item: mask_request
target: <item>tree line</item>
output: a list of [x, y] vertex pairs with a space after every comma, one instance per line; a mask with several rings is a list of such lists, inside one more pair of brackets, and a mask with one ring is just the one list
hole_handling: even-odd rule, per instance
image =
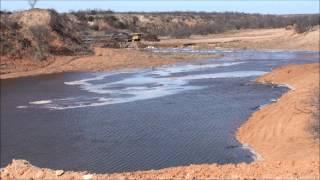
[[[309, 30], [313, 26], [319, 25], [319, 14], [291, 15], [273, 15], [253, 14], [233, 12], [218, 13], [214, 12], [158, 12], [154, 13], [138, 12], [128, 12], [116, 13], [109, 10], [105, 11], [101, 10], [88, 10], [84, 11], [70, 12], [75, 15], [82, 21], [93, 21], [101, 18], [111, 26], [117, 29], [127, 29], [132, 31], [136, 31], [163, 36], [187, 37], [193, 34], [205, 35], [207, 34], [220, 33], [231, 30], [249, 29], [268, 28], [282, 28], [292, 26], [299, 34]], [[147, 23], [141, 22], [138, 17], [142, 15], [151, 21]], [[120, 16], [126, 16], [126, 20], [117, 17]], [[191, 21], [193, 24], [189, 25]]]

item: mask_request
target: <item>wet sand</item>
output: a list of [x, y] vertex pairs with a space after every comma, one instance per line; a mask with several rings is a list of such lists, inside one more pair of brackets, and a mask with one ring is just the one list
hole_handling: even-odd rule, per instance
[[319, 89], [319, 63], [314, 64], [298, 65], [291, 65], [277, 69], [266, 75], [259, 78], [259, 82], [290, 85], [293, 89], [284, 95], [276, 102], [265, 107], [253, 114], [245, 124], [240, 127], [236, 137], [243, 143], [246, 143], [253, 147], [256, 152], [261, 155], [261, 160], [248, 164], [240, 164], [220, 165], [214, 164], [192, 165], [184, 167], [177, 167], [151, 171], [142, 171], [126, 173], [106, 174], [88, 174], [88, 172], [65, 172], [39, 168], [31, 165], [27, 162], [22, 160], [15, 161], [11, 164], [1, 170], [1, 179], [10, 179], [14, 178], [27, 179], [31, 178], [38, 179], [78, 179], [82, 178], [103, 179], [188, 179], [194, 178], [201, 179], [226, 178], [267, 178], [272, 179], [276, 177], [285, 178], [300, 178], [317, 179], [320, 177], [319, 170], [319, 141], [310, 130], [310, 126], [313, 122], [310, 111], [316, 108], [309, 103], [311, 98], [314, 94], [315, 89]]

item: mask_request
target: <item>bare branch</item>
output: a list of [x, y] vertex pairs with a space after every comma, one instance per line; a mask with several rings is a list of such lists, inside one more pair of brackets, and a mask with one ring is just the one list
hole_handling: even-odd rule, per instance
[[29, 6], [30, 4], [31, 9], [35, 9], [34, 8], [38, 0], [28, 0]]

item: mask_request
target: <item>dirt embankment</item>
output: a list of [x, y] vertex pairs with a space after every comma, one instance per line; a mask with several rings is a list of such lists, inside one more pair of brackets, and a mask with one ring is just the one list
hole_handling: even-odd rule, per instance
[[318, 51], [320, 46], [319, 47], [320, 37], [320, 31], [319, 26], [312, 28], [311, 31], [300, 34], [291, 29], [286, 30], [285, 28], [273, 29], [257, 29], [234, 31], [219, 34], [204, 36], [192, 36], [186, 39], [176, 39], [162, 38], [160, 42], [153, 42], [149, 43], [149, 45], [170, 47], [175, 46], [179, 47], [187, 45], [192, 46], [195, 48], [239, 48], [262, 49], [279, 49], [302, 50], [313, 50]]
[[169, 168], [158, 170], [130, 172], [126, 173], [104, 174], [90, 174], [87, 172], [66, 172], [47, 169], [43, 169], [33, 166], [27, 162], [22, 160], [15, 160], [9, 165], [1, 170], [1, 179], [10, 179], [14, 178], [31, 179], [79, 179], [83, 178], [100, 179], [205, 179], [238, 178], [262, 178], [273, 179], [277, 178], [288, 179], [298, 178], [305, 179], [320, 179], [319, 166], [319, 140], [310, 132], [310, 126], [315, 119], [312, 119], [311, 112], [319, 109], [310, 103], [311, 96], [318, 95], [313, 92], [319, 88], [319, 64], [308, 64], [306, 65], [290, 65], [286, 67], [279, 68], [268, 74], [258, 79], [257, 81], [280, 84], [288, 84], [295, 89], [284, 95], [275, 103], [269, 105], [255, 113], [248, 120], [239, 130], [236, 137], [243, 143], [247, 143], [255, 149], [262, 156], [263, 160], [258, 161], [248, 164], [243, 163], [239, 164], [220, 165], [214, 164], [190, 165], [191, 166]]

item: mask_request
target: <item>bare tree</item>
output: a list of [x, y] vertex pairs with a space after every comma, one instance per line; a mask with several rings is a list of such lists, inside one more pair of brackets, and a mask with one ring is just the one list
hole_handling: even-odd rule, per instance
[[31, 9], [35, 9], [34, 8], [38, 0], [28, 0], [29, 6], [30, 4]]

